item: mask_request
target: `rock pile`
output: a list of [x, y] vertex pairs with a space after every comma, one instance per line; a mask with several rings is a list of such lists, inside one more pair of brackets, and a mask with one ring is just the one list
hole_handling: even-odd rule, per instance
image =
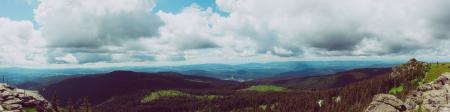
[[431, 112], [446, 112], [450, 111], [450, 73], [446, 73], [444, 74], [443, 74], [437, 79], [430, 83], [418, 87], [416, 91], [415, 91], [410, 95], [409, 95], [405, 101], [405, 105], [410, 109], [408, 110], [415, 110], [419, 109], [418, 107], [424, 111]]
[[0, 112], [20, 112], [25, 110], [26, 109], [33, 109], [40, 112], [52, 112], [52, 109], [50, 103], [43, 98], [37, 91], [26, 90], [13, 87], [3, 83], [0, 83]]
[[406, 98], [405, 102], [404, 102], [392, 95], [386, 94], [380, 94], [375, 96], [372, 101], [367, 108], [365, 112], [415, 112], [419, 110], [427, 112], [450, 112], [450, 73], [444, 73], [437, 79], [430, 83], [420, 86]]
[[401, 75], [404, 74], [409, 74], [420, 73], [424, 74], [425, 70], [427, 66], [427, 63], [419, 61], [413, 58], [414, 59], [410, 59], [406, 64], [402, 64], [398, 66], [393, 67], [392, 69], [392, 73], [390, 75], [391, 78], [396, 78]]

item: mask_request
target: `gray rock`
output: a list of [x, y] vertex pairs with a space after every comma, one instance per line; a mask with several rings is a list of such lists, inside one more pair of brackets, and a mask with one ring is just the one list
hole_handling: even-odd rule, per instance
[[19, 103], [23, 101], [17, 98], [15, 98], [13, 99], [4, 101], [3, 104], [18, 104]]
[[377, 94], [379, 95], [375, 95], [372, 101], [372, 104], [371, 102], [366, 110], [366, 112], [398, 112], [407, 110], [406, 106], [404, 105], [403, 101], [402, 101], [394, 96], [389, 94]]
[[22, 109], [22, 105], [18, 104], [8, 104], [3, 106], [6, 108], [4, 109], [9, 110], [17, 110]]
[[23, 107], [35, 107], [40, 109], [40, 111], [49, 112], [53, 112], [52, 109], [51, 104], [40, 95], [37, 91], [33, 91], [15, 88], [6, 84], [0, 83], [0, 112], [20, 112]]

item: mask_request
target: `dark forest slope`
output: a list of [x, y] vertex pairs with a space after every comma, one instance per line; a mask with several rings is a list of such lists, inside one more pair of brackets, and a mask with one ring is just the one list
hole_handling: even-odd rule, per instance
[[97, 104], [107, 100], [113, 96], [118, 96], [143, 90], [160, 89], [172, 89], [176, 88], [191, 89], [205, 89], [218, 87], [236, 83], [231, 81], [225, 81], [213, 78], [204, 77], [198, 76], [193, 76], [183, 75], [176, 73], [170, 72], [152, 73], [148, 73], [125, 71], [117, 71], [105, 74], [92, 75], [73, 78], [64, 80], [57, 83], [52, 84], [46, 87], [40, 91], [47, 99], [51, 99], [54, 95], [58, 97], [61, 102], [65, 102], [69, 99], [75, 99], [88, 98], [92, 104]]
[[287, 76], [261, 79], [250, 82], [250, 83], [261, 84], [266, 84], [277, 85], [291, 88], [302, 89], [325, 89], [345, 86], [351, 83], [367, 79], [381, 75], [385, 75], [391, 73], [392, 69], [390, 68], [362, 68], [360, 69], [356, 69], [322, 76], [313, 76], [297, 77]]

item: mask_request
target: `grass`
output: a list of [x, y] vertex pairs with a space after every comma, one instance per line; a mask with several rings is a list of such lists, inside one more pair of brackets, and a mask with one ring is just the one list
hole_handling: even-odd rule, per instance
[[141, 103], [148, 103], [162, 98], [173, 97], [183, 97], [181, 96], [194, 97], [200, 99], [204, 99], [211, 100], [220, 98], [223, 96], [211, 95], [194, 95], [182, 92], [183, 91], [173, 90], [161, 90], [153, 92], [146, 96], [141, 100]]
[[151, 102], [155, 100], [159, 99], [163, 97], [176, 97], [183, 96], [187, 96], [191, 95], [180, 91], [174, 90], [160, 90], [158, 91], [152, 92], [152, 93], [144, 97], [141, 101], [142, 103], [146, 103]]
[[402, 83], [400, 86], [391, 88], [389, 91], [389, 94], [393, 94], [394, 95], [403, 91], [404, 89], [404, 87]]
[[285, 89], [287, 88], [271, 85], [254, 85], [256, 86], [252, 86], [246, 89], [243, 90], [245, 91], [249, 91], [264, 92], [279, 92], [287, 90]]
[[22, 111], [25, 112], [38, 112], [36, 108], [26, 108]]
[[436, 79], [442, 74], [446, 72], [450, 72], [450, 67], [449, 69], [450, 63], [442, 63], [436, 64], [438, 63], [432, 63], [430, 66], [430, 68], [428, 72], [427, 72], [425, 76], [424, 83], [428, 83], [431, 82]]

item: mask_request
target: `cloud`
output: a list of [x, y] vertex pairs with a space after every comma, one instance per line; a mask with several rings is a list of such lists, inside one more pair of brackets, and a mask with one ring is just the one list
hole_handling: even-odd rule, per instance
[[[421, 0], [346, 0], [340, 1], [318, 0], [216, 0], [216, 7], [201, 7], [194, 4], [185, 8], [178, 13], [172, 13], [161, 11], [155, 13], [151, 10], [156, 5], [154, 0], [116, 0], [107, 2], [100, 0], [39, 0], [39, 5], [35, 12], [35, 19], [41, 28], [36, 30], [30, 21], [17, 21], [6, 19], [0, 19], [0, 50], [11, 54], [0, 54], [1, 63], [54, 63], [78, 64], [142, 62], [148, 63], [170, 61], [211, 60], [229, 60], [250, 59], [254, 57], [263, 57], [269, 60], [276, 58], [294, 58], [356, 56], [450, 56], [450, 16], [449, 11], [450, 1], [446, 0], [425, 1]], [[222, 15], [212, 9], [217, 9], [229, 14]], [[13, 58], [20, 61], [14, 62], [6, 60]]]
[[111, 61], [111, 54], [118, 53], [127, 53], [129, 44], [133, 44], [141, 38], [150, 38], [159, 36], [159, 28], [164, 24], [160, 17], [152, 14], [151, 10], [155, 5], [154, 0], [120, 0], [108, 1], [106, 2], [102, 0], [40, 0], [38, 8], [35, 11], [35, 18], [37, 22], [41, 27], [42, 36], [47, 40], [49, 49], [63, 53], [56, 53], [58, 56], [53, 55], [49, 55], [49, 62], [51, 63], [60, 61], [50, 58], [54, 58], [67, 53], [73, 54], [80, 64], [96, 62]]
[[165, 24], [160, 31], [161, 35], [156, 41], [162, 42], [164, 44], [172, 47], [176, 50], [183, 50], [200, 49], [215, 48], [219, 46], [214, 42], [214, 36], [210, 23], [211, 18], [217, 17], [218, 15], [212, 12], [210, 8], [203, 12], [198, 5], [193, 5], [184, 9], [183, 9], [181, 13], [177, 14], [168, 13], [164, 12], [158, 12], [158, 14], [164, 22]]
[[258, 44], [260, 49], [267, 50], [272, 47], [282, 48], [288, 51], [308, 52], [317, 56], [322, 56], [345, 55], [349, 56], [362, 55], [386, 55], [395, 54], [410, 55], [415, 53], [420, 50], [437, 49], [436, 45], [440, 46], [444, 45], [443, 42], [448, 42], [450, 37], [449, 33], [450, 15], [444, 11], [450, 4], [447, 0], [424, 1], [418, 0], [402, 0], [398, 1], [382, 0], [375, 1], [371, 0], [351, 0], [337, 1], [317, 0], [313, 1], [305, 0], [283, 0], [279, 1], [263, 0], [217, 0], [216, 2], [220, 9], [229, 13], [230, 17], [223, 17], [223, 23], [217, 25], [224, 27], [224, 31], [234, 32], [233, 36], [239, 38], [249, 37], [254, 42]]
[[40, 37], [39, 32], [33, 29], [33, 24], [29, 21], [17, 21], [6, 18], [0, 17], [0, 65], [30, 65], [45, 64], [46, 62], [45, 55], [46, 49], [44, 48], [45, 44], [45, 40]]
[[76, 57], [71, 54], [67, 54], [64, 56], [60, 57], [56, 57], [55, 60], [56, 61], [59, 63], [70, 64], [77, 64], [79, 63]]
[[90, 48], [95, 49], [107, 46], [121, 46], [123, 41], [131, 41], [142, 38], [158, 36], [158, 29], [163, 23], [159, 17], [151, 13], [151, 10], [154, 5], [154, 1], [148, 0], [117, 0], [106, 2], [102, 0], [40, 0], [39, 6], [35, 11], [35, 20], [41, 25], [42, 35], [49, 41], [49, 47], [60, 48]]
[[[189, 54], [187, 60], [193, 58], [226, 57], [253, 57], [261, 55], [273, 55], [281, 57], [297, 57], [301, 58], [306, 56], [313, 57], [356, 56], [389, 56], [414, 55], [442, 51], [442, 47], [450, 40], [447, 31], [450, 16], [445, 16], [443, 9], [449, 4], [446, 0], [428, 1], [415, 0], [411, 1], [395, 1], [383, 0], [379, 1], [365, 0], [346, 0], [342, 2], [337, 2], [322, 0], [315, 1], [301, 0], [284, 0], [280, 1], [260, 0], [216, 0], [217, 7], [230, 15], [222, 16], [208, 8], [201, 8], [194, 4], [175, 14], [160, 11], [156, 14], [161, 17], [165, 24], [160, 30], [161, 35], [157, 38], [143, 39], [144, 48], [157, 55], [166, 55], [170, 52], [177, 52], [183, 55]], [[442, 52], [435, 55], [442, 55]], [[203, 51], [194, 53], [196, 51]]]

